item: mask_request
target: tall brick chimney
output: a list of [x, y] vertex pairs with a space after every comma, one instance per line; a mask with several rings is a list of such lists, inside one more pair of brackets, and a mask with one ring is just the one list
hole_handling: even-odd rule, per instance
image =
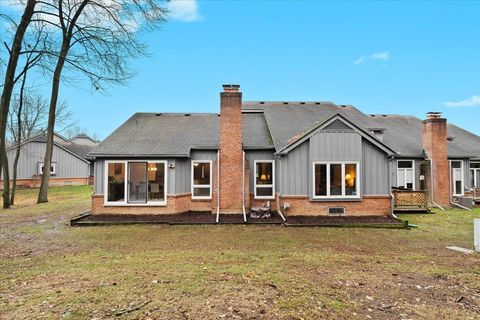
[[431, 174], [430, 181], [426, 181], [429, 188], [429, 192], [431, 196], [429, 200], [433, 200], [436, 204], [443, 206], [450, 206], [450, 178], [448, 156], [447, 125], [447, 120], [441, 117], [441, 112], [429, 112], [427, 115], [427, 119], [423, 121], [423, 131], [422, 138], [424, 150], [428, 159], [431, 160]]
[[239, 91], [240, 85], [223, 85], [223, 91], [220, 95], [220, 191], [220, 213], [242, 213], [242, 177], [243, 173], [242, 162], [243, 158], [242, 137], [242, 93]]

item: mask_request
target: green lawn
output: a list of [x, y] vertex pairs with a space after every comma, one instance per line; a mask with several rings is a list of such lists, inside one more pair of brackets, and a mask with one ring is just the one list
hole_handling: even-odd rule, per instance
[[145, 226], [69, 227], [69, 219], [89, 209], [91, 189], [87, 187], [51, 188], [50, 203], [35, 206], [36, 190], [19, 191], [17, 207], [0, 211], [0, 319], [40, 318], [57, 319], [108, 319], [130, 309], [140, 308], [119, 316], [125, 319], [340, 319], [478, 319], [480, 312], [480, 255], [466, 255], [445, 249], [448, 244], [473, 248], [473, 218], [480, 218], [480, 209], [470, 212], [453, 210], [432, 215], [401, 216], [420, 227], [411, 230], [312, 228], [289, 228], [277, 226], [177, 226], [155, 225]]

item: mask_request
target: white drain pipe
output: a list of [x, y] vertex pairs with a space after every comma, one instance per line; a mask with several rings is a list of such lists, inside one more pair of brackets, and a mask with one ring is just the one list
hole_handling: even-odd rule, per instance
[[242, 206], [244, 222], [247, 222], [246, 212], [245, 205], [245, 151], [243, 151], [242, 166]]
[[217, 206], [216, 219], [216, 223], [219, 223], [219, 219], [220, 195], [220, 150], [218, 150], [217, 153]]
[[[276, 203], [277, 211], [284, 222], [286, 219], [284, 215], [282, 213], [280, 207], [280, 198], [281, 194], [280, 191], [277, 195], [277, 199]], [[281, 158], [277, 158], [279, 159], [279, 172], [280, 174], [278, 176], [278, 185], [281, 186]], [[279, 187], [278, 189], [280, 189]], [[275, 172], [274, 173], [275, 175]]]

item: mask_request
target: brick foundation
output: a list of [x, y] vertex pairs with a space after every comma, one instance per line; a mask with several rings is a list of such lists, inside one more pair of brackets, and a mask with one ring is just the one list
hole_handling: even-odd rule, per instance
[[[94, 180], [86, 177], [80, 178], [57, 178], [51, 177], [49, 180], [49, 187], [70, 186], [75, 185], [92, 185]], [[17, 188], [36, 188], [40, 187], [41, 182], [41, 178], [34, 178], [30, 179], [18, 179], [16, 182]], [[3, 189], [3, 180], [0, 180], [0, 189]]]
[[92, 195], [92, 214], [172, 214], [190, 211], [207, 211], [212, 212], [212, 207], [213, 203], [212, 200], [197, 200], [191, 199], [191, 193], [184, 193], [186, 194], [174, 195], [167, 195], [167, 202], [166, 206], [104, 206], [104, 194], [98, 194]]
[[284, 203], [289, 203], [289, 210], [282, 210], [282, 213], [287, 216], [300, 215], [328, 215], [328, 207], [346, 207], [346, 216], [389, 215], [391, 208], [391, 200], [390, 196], [364, 196], [362, 201], [311, 201], [308, 196], [280, 196], [280, 206], [283, 208]]

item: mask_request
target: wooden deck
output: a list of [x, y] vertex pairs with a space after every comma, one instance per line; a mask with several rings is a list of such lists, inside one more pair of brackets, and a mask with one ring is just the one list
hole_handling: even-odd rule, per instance
[[393, 209], [395, 213], [432, 213], [428, 206], [426, 191], [397, 190], [393, 190], [393, 200], [394, 202]]

